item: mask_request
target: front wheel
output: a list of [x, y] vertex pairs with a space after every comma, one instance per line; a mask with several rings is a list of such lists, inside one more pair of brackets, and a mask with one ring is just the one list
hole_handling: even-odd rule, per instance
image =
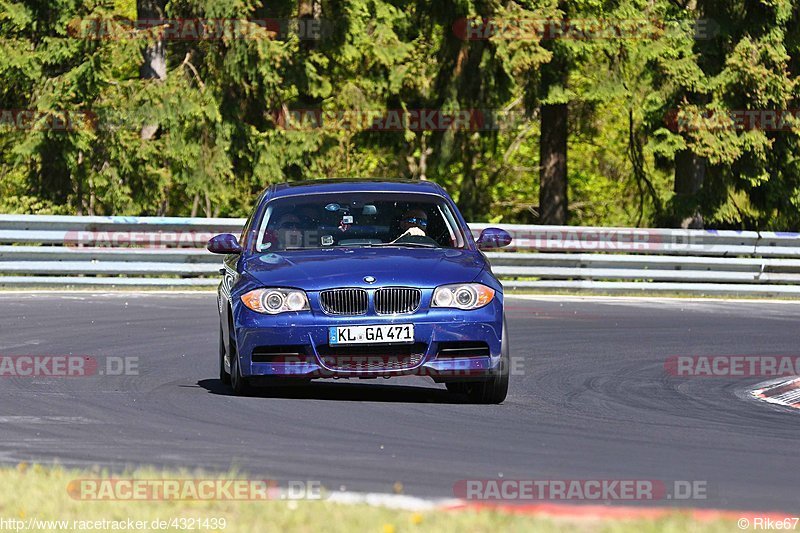
[[462, 394], [466, 392], [466, 384], [462, 382], [446, 382], [445, 385], [447, 390], [452, 393], [457, 394]]
[[472, 403], [485, 404], [500, 404], [506, 399], [509, 385], [509, 378], [510, 354], [506, 322], [504, 317], [503, 324], [501, 346], [501, 358], [498, 372], [487, 381], [477, 382], [468, 382], [463, 384], [465, 393]]
[[219, 339], [219, 378], [222, 383], [226, 385], [230, 385], [231, 381], [231, 375], [226, 371], [225, 366], [225, 362], [226, 352], [225, 348], [222, 328], [220, 328]]
[[231, 352], [230, 356], [231, 366], [231, 386], [235, 395], [242, 396], [246, 396], [252, 393], [252, 388], [247, 379], [242, 376], [238, 354], [234, 347], [233, 343], [231, 343]]

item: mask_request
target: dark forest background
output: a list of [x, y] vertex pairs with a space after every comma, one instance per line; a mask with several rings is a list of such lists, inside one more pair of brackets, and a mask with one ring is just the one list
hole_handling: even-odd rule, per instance
[[[345, 176], [432, 179], [449, 189], [468, 220], [523, 223], [800, 230], [800, 140], [797, 123], [800, 22], [796, 0], [620, 0], [616, 1], [336, 0], [265, 1], [257, 0], [0, 0], [0, 211], [21, 213], [244, 216], [257, 193], [271, 182]], [[400, 111], [431, 110], [444, 117], [467, 111], [482, 119], [468, 127], [437, 128], [397, 127], [381, 129], [356, 118]], [[164, 26], [131, 23], [164, 19], [238, 21], [237, 33], [202, 39], [164, 34]], [[299, 121], [310, 114], [323, 120]]]

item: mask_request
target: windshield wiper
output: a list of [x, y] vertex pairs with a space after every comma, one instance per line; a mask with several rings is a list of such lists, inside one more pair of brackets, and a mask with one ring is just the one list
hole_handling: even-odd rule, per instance
[[[349, 243], [345, 245], [340, 245], [325, 247], [286, 247], [282, 249], [275, 249], [272, 253], [286, 251], [307, 250], [330, 249], [334, 249], [360, 247], [381, 247], [400, 246], [426, 248], [441, 248], [440, 246], [426, 243], [408, 242], [388, 242], [386, 243]], [[260, 252], [263, 253], [271, 253], [267, 250]]]
[[428, 248], [438, 248], [438, 246], [436, 245], [426, 243], [406, 242], [391, 242], [387, 243], [383, 243], [371, 245], [376, 247], [399, 246], [419, 247]]

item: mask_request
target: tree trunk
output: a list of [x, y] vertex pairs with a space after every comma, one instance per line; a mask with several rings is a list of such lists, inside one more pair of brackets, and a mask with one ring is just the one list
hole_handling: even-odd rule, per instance
[[320, 5], [313, 0], [298, 0], [298, 17], [302, 19], [303, 18], [315, 18], [319, 17]]
[[[320, 19], [322, 10], [321, 2], [314, 0], [298, 0], [298, 20], [305, 21], [316, 19]], [[317, 48], [318, 43], [312, 36], [310, 31], [301, 29], [300, 50], [307, 52]]]
[[458, 204], [463, 216], [470, 221], [475, 220], [481, 213], [480, 203], [485, 196], [480, 195], [475, 166], [476, 155], [468, 137], [467, 137], [461, 139], [461, 150], [463, 154], [464, 168], [464, 172], [459, 191]]
[[197, 215], [199, 208], [200, 200], [200, 196], [199, 192], [196, 192], [193, 199], [193, 202], [190, 216], [193, 218], [197, 217]]
[[[157, 41], [149, 43], [144, 49], [142, 53], [143, 57], [143, 62], [140, 68], [140, 79], [151, 79], [156, 78], [160, 80], [166, 79], [166, 52], [164, 39], [160, 37]], [[166, 0], [137, 0], [137, 13], [139, 20], [164, 20]]]
[[79, 150], [78, 155], [77, 168], [70, 171], [70, 180], [73, 184], [73, 188], [76, 194], [76, 202], [77, 215], [80, 216], [84, 215], [85, 203], [83, 183], [82, 175], [80, 177], [80, 166], [83, 161], [83, 152]]
[[[157, 79], [161, 81], [165, 80], [167, 76], [166, 49], [163, 36], [154, 42], [150, 42], [142, 51], [143, 61], [140, 67], [140, 79]], [[137, 15], [139, 20], [164, 20], [166, 0], [137, 0]], [[149, 140], [155, 137], [159, 126], [155, 124], [146, 124], [141, 128], [140, 137], [145, 140]]]
[[568, 131], [567, 127], [568, 111], [567, 104], [541, 105], [540, 171], [540, 180], [539, 203], [540, 214], [539, 223], [549, 225], [563, 225], [567, 223], [568, 215], [567, 200], [567, 147]]
[[702, 229], [704, 224], [703, 218], [700, 212], [700, 194], [704, 182], [706, 170], [706, 160], [689, 150], [682, 150], [675, 154], [675, 170], [674, 191], [676, 195], [675, 199], [674, 224], [682, 228], [697, 229]]
[[[566, 225], [568, 220], [567, 144], [568, 138], [568, 103], [543, 103], [540, 107], [540, 162], [539, 223], [549, 225]], [[567, 51], [555, 40], [545, 42], [545, 47], [551, 50], [552, 54], [551, 60], [540, 69], [539, 98], [546, 101], [553, 89], [566, 88], [571, 64]], [[565, 17], [570, 16], [565, 2], [561, 2], [559, 6]]]

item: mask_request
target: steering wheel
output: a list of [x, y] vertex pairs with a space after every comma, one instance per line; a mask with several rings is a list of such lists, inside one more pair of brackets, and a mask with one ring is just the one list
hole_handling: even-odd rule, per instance
[[393, 242], [400, 243], [425, 244], [433, 245], [439, 247], [439, 243], [434, 239], [430, 237], [426, 236], [410, 235], [404, 235]]

